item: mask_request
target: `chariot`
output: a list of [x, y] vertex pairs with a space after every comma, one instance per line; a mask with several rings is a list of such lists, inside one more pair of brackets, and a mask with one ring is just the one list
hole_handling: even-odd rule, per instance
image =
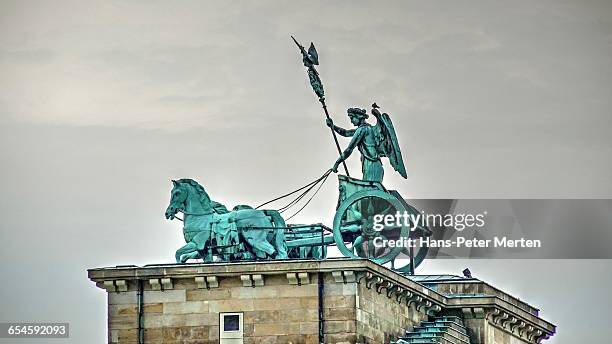
[[[321, 224], [301, 225], [288, 225], [284, 227], [289, 257], [298, 258], [325, 258], [328, 246], [335, 246], [342, 255], [353, 258], [366, 258], [382, 265], [386, 264], [396, 271], [413, 274], [415, 268], [421, 263], [427, 254], [428, 246], [413, 245], [416, 238], [431, 236], [431, 229], [410, 220], [419, 214], [418, 210], [407, 203], [396, 190], [387, 190], [381, 183], [356, 179], [338, 174], [339, 196], [332, 229]], [[409, 219], [408, 223], [397, 224], [396, 220], [386, 226], [384, 219], [390, 217], [397, 219], [398, 215]], [[391, 240], [400, 245], [388, 245]]]

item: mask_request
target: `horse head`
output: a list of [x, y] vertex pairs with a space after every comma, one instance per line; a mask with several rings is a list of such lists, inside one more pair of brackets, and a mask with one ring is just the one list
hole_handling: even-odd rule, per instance
[[213, 212], [212, 201], [202, 186], [192, 179], [181, 179], [179, 180], [172, 180], [173, 186], [171, 193], [170, 201], [165, 213], [166, 219], [174, 219], [175, 215], [180, 211], [186, 213], [186, 215], [190, 212], [195, 212], [201, 215], [205, 214], [209, 214]]
[[170, 201], [168, 206], [165, 212], [166, 219], [174, 219], [175, 215], [180, 211], [185, 211], [185, 205], [189, 191], [184, 184], [172, 179], [173, 187], [171, 191]]

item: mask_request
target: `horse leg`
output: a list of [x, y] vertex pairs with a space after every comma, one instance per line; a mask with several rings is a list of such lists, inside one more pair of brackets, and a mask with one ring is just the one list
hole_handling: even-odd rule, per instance
[[212, 262], [212, 253], [207, 244], [210, 245], [209, 241], [211, 237], [211, 230], [203, 230], [194, 236], [192, 240], [195, 246], [197, 251], [204, 253], [205, 254], [201, 254], [205, 263]]
[[257, 240], [255, 241], [254, 241], [253, 245], [256, 249], [257, 250], [263, 253], [263, 257], [261, 258], [265, 258], [268, 256], [273, 256], [276, 252], [276, 251], [272, 245], [266, 240]]
[[284, 229], [280, 228], [278, 228], [274, 230], [274, 246], [277, 252], [276, 259], [286, 259], [288, 258], [287, 251], [286, 239], [284, 233]]
[[201, 257], [200, 252], [196, 251], [195, 251], [193, 252], [192, 252], [181, 255], [181, 262], [185, 263], [186, 262], [190, 259], [196, 259]]
[[257, 258], [264, 259], [268, 256], [272, 256], [276, 252], [274, 248], [267, 240], [267, 231], [263, 231], [259, 229], [243, 229], [241, 233], [244, 240], [252, 247], [253, 251]]
[[190, 242], [178, 249], [175, 254], [175, 258], [177, 263], [183, 263], [186, 261], [183, 261], [181, 257], [186, 254], [196, 251], [197, 251], [197, 248], [195, 244], [196, 243]]

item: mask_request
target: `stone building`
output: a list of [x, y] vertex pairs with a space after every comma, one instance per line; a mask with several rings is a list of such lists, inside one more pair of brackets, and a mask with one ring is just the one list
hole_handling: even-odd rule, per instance
[[207, 264], [123, 266], [89, 270], [89, 277], [99, 287], [108, 290], [108, 343], [393, 343], [514, 344], [539, 342], [555, 334], [555, 326], [539, 317], [537, 309], [478, 279], [446, 275], [440, 276], [404, 276], [364, 259], [302, 260]]

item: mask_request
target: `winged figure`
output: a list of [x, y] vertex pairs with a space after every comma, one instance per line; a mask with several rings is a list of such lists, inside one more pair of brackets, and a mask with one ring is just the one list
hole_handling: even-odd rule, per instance
[[346, 137], [351, 137], [351, 141], [347, 147], [342, 153], [335, 163], [332, 169], [335, 173], [340, 163], [349, 157], [354, 149], [357, 148], [361, 154], [363, 180], [371, 181], [382, 182], [384, 174], [381, 158], [387, 157], [394, 169], [400, 173], [406, 179], [407, 175], [395, 131], [389, 115], [385, 113], [380, 113], [377, 106], [374, 102], [372, 112], [378, 121], [374, 127], [366, 122], [368, 115], [365, 109], [355, 108], [350, 108], [346, 111], [352, 123], [357, 129], [345, 129], [334, 125], [331, 119], [327, 118], [327, 125], [340, 135]]

